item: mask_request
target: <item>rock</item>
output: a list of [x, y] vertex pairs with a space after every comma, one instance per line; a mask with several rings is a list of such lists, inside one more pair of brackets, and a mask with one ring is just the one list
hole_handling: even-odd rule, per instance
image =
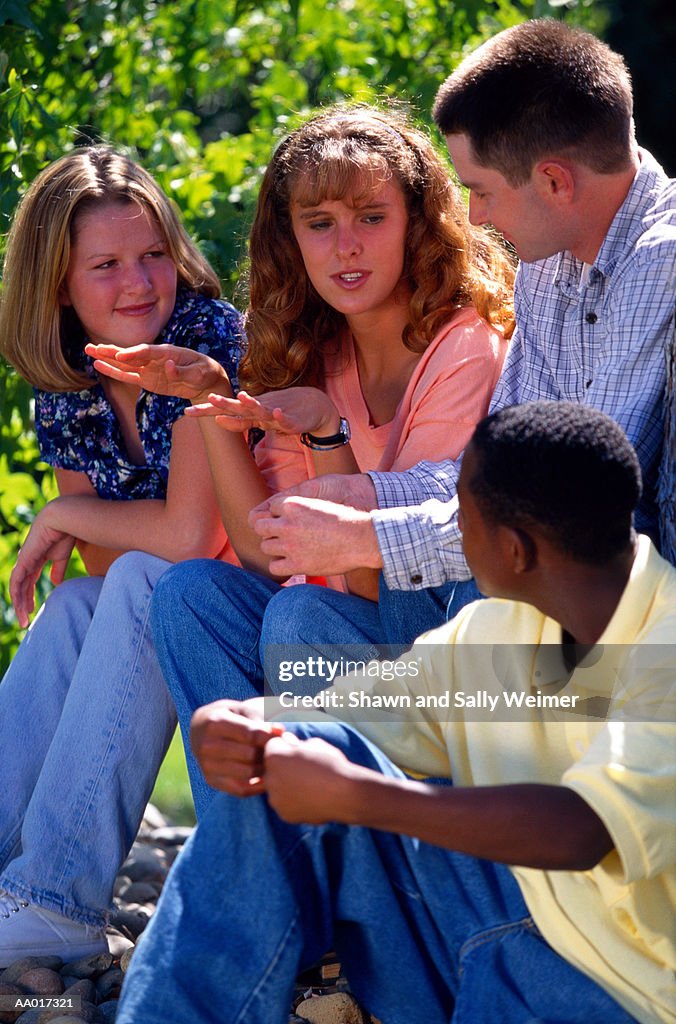
[[168, 871], [168, 866], [165, 851], [135, 843], [129, 857], [123, 866], [123, 873], [133, 881], [158, 882], [163, 883]]
[[25, 993], [48, 996], [59, 995], [63, 992], [63, 981], [58, 973], [45, 967], [35, 967], [29, 969], [19, 976], [16, 983]]
[[[0, 1009], [0, 1021], [3, 1024], [13, 1024], [22, 1013], [22, 1010], [6, 1009]], [[7, 984], [0, 980], [0, 996], [21, 996], [25, 993], [16, 985], [11, 984]]]
[[16, 1024], [37, 1024], [38, 1019], [41, 1012], [40, 1010], [31, 1009], [24, 1012], [17, 1020]]
[[141, 833], [145, 830], [149, 832], [156, 829], [165, 827], [169, 824], [168, 820], [159, 810], [154, 804], [148, 803], [146, 807], [141, 825]]
[[63, 962], [60, 958], [53, 956], [36, 956], [34, 957], [25, 957], [15, 961], [6, 968], [2, 975], [2, 982], [5, 984], [14, 984], [21, 975], [34, 968], [46, 968], [56, 971], [60, 971], [63, 966]]
[[148, 912], [139, 908], [135, 910], [118, 908], [110, 913], [110, 921], [113, 926], [128, 933], [135, 939], [141, 934], [147, 925], [150, 917]]
[[78, 979], [95, 977], [102, 973], [110, 968], [113, 962], [113, 956], [109, 953], [99, 953], [67, 964], [61, 971], [62, 975], [67, 975]]
[[141, 904], [149, 901], [156, 902], [162, 887], [157, 883], [150, 883], [146, 881], [136, 881], [131, 883], [118, 894], [118, 898], [125, 903], [132, 903]]
[[120, 960], [120, 967], [123, 973], [126, 973], [128, 969], [134, 952], [134, 948], [130, 948], [123, 954]]
[[96, 992], [97, 998], [91, 1001], [98, 1002], [102, 1002], [111, 998], [119, 996], [119, 994], [124, 977], [122, 970], [118, 967], [113, 967], [98, 978], [96, 982]]
[[189, 826], [166, 826], [166, 827], [155, 829], [150, 833], [149, 838], [152, 842], [172, 846], [183, 845], [195, 829]]
[[66, 1024], [66, 1022], [75, 1022], [89, 1024], [101, 1024], [101, 1017], [96, 1006], [88, 1001], [82, 1000], [78, 1009], [74, 1010], [55, 1009], [43, 1011], [38, 1018], [37, 1024]]
[[109, 925], [106, 929], [106, 939], [109, 950], [114, 959], [119, 959], [127, 949], [133, 947], [134, 941], [120, 930]]
[[120, 892], [133, 883], [130, 877], [124, 874], [117, 874], [113, 889], [113, 896], [119, 896]]
[[85, 978], [76, 980], [64, 988], [64, 996], [77, 996], [92, 1003], [96, 1003], [97, 999], [97, 988], [94, 982], [91, 978]]
[[346, 993], [341, 992], [329, 995], [310, 998], [303, 1001], [297, 1006], [295, 1011], [296, 1015], [312, 1024], [364, 1024], [364, 1016], [359, 1005], [353, 997]]

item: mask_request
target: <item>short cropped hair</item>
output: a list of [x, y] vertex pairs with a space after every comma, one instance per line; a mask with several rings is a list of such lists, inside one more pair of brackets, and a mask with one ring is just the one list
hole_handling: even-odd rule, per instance
[[641, 474], [637, 456], [621, 427], [607, 415], [595, 409], [575, 403], [538, 401], [505, 408], [479, 422], [471, 442], [477, 467], [468, 487], [486, 521], [526, 530], [536, 528], [547, 540], [576, 560], [601, 565], [626, 548], [631, 538], [632, 514], [641, 496]]
[[220, 296], [220, 283], [216, 274], [185, 231], [175, 207], [152, 176], [130, 158], [106, 145], [78, 148], [49, 165], [34, 180], [18, 206], [8, 240], [4, 264], [2, 301], [0, 305], [0, 352], [29, 383], [44, 390], [58, 392], [77, 391], [91, 386], [91, 379], [77, 367], [77, 351], [84, 341], [81, 325], [73, 310], [59, 301], [68, 268], [72, 241], [80, 216], [107, 203], [133, 203], [149, 211], [157, 221], [178, 274], [178, 284], [213, 298]]
[[537, 19], [500, 32], [466, 57], [439, 89], [433, 108], [434, 119], [445, 136], [462, 133], [469, 137], [475, 159], [480, 165], [498, 170], [513, 187], [527, 183], [535, 163], [546, 157], [558, 156], [576, 159], [598, 173], [613, 173], [627, 168], [631, 158], [634, 134], [632, 114], [633, 107], [631, 79], [623, 58], [590, 33], [551, 19]]

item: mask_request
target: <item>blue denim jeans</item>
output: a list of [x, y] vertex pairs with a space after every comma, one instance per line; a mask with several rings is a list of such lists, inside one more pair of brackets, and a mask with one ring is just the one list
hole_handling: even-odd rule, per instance
[[0, 750], [2, 754], [2, 798], [0, 802], [0, 886], [19, 897], [85, 923], [100, 925], [111, 903], [114, 878], [135, 837], [157, 773], [176, 725], [175, 713], [154, 652], [148, 617], [152, 587], [170, 563], [135, 551], [118, 558], [105, 577], [66, 581], [54, 590], [32, 624], [0, 686]]
[[[158, 657], [177, 711], [185, 745], [188, 768], [198, 818], [215, 794], [206, 784], [189, 747], [190, 720], [196, 708], [221, 698], [242, 700], [263, 694], [265, 649], [272, 645], [300, 645], [319, 650], [329, 645], [347, 647], [350, 657], [377, 658], [384, 645], [399, 652], [409, 647], [419, 634], [444, 622], [464, 604], [480, 596], [473, 582], [451, 583], [434, 591], [394, 592], [382, 586], [378, 603], [311, 584], [283, 587], [269, 578], [214, 560], [192, 560], [170, 567], [158, 583], [152, 599], [151, 617]], [[274, 691], [273, 677], [268, 680]]]
[[[357, 999], [386, 1024], [599, 1024], [628, 1024], [632, 1020], [602, 989], [555, 953], [539, 934], [508, 867], [433, 847], [411, 838], [333, 823], [321, 826], [287, 825], [271, 810], [263, 796], [240, 800], [221, 793], [213, 802], [172, 869], [155, 913], [137, 948], [124, 985], [116, 1024], [185, 1024], [286, 1024], [296, 975], [335, 947]], [[301, 738], [316, 734], [341, 748], [351, 760], [393, 777], [403, 775], [380, 751], [347, 725], [316, 723], [292, 727]]]

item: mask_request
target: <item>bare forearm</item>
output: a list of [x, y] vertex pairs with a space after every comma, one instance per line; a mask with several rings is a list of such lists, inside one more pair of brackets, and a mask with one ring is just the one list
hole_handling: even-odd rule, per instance
[[[166, 501], [158, 499], [143, 499], [128, 501], [114, 501], [86, 495], [67, 495], [52, 501], [42, 512], [51, 527], [69, 533], [88, 546], [111, 550], [117, 554], [133, 549], [146, 551], [159, 557], [174, 561], [188, 557], [215, 556], [222, 545], [222, 537], [215, 524], [207, 524], [187, 515], [180, 517], [170, 515]], [[97, 556], [92, 555], [92, 567]]]
[[474, 856], [514, 865], [549, 870], [589, 870], [612, 849], [612, 840], [600, 819], [578, 795], [565, 787], [534, 784], [489, 787], [453, 788], [385, 777], [352, 765], [348, 787], [351, 792], [346, 804], [345, 816], [349, 823], [417, 837], [423, 841]]
[[243, 435], [239, 433], [225, 433], [213, 420], [205, 418], [199, 420], [206, 449], [222, 521], [231, 542], [242, 564], [247, 568], [267, 574], [269, 559], [261, 552], [260, 539], [249, 524], [248, 518], [251, 510], [270, 496], [270, 492], [253, 458]]

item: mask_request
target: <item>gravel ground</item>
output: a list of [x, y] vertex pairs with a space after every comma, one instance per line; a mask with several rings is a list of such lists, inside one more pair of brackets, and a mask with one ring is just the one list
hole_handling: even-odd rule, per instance
[[[57, 957], [29, 957], [16, 961], [0, 972], [0, 995], [17, 997], [18, 1009], [0, 1009], [0, 1024], [106, 1024], [115, 1020], [120, 991], [136, 942], [154, 912], [164, 879], [192, 829], [169, 824], [155, 807], [149, 805], [137, 839], [116, 880], [114, 892], [114, 906], [107, 929], [109, 952], [66, 964]], [[288, 1023], [337, 1024], [379, 1024], [354, 1001], [334, 955], [328, 952], [320, 963], [298, 978]], [[59, 1008], [47, 1008], [39, 1002], [42, 997], [56, 997], [64, 1000]], [[166, 1024], [191, 1024], [185, 1020]], [[73, 997], [78, 1001], [68, 1009]]]

